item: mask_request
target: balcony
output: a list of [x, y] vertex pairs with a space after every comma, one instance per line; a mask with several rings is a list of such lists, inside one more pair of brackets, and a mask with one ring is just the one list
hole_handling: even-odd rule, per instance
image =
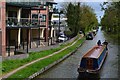
[[18, 19], [14, 17], [7, 17], [6, 20], [6, 26], [9, 27], [45, 27], [46, 25], [46, 21], [41, 21], [37, 19], [32, 18], [34, 19], [26, 18], [22, 18]]

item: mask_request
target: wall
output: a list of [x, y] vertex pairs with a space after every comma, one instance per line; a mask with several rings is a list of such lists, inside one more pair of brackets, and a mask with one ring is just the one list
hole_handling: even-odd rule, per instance
[[0, 56], [2, 56], [2, 31], [0, 29]]
[[2, 47], [2, 56], [5, 57], [6, 55], [6, 19], [5, 21], [6, 17], [6, 5], [5, 7], [6, 3], [4, 2], [0, 2], [0, 13], [1, 11], [0, 16], [0, 27], [2, 31], [2, 45], [1, 43]]
[[39, 35], [38, 30], [39, 29], [32, 29], [32, 38], [38, 38], [39, 37], [38, 33]]

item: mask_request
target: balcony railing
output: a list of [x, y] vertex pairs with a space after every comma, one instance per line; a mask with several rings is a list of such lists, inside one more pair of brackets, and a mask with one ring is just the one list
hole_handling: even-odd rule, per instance
[[35, 18], [32, 19], [28, 18], [21, 18], [18, 20], [17, 18], [13, 17], [7, 17], [6, 19], [6, 23], [7, 27], [13, 27], [17, 26], [15, 27], [19, 26], [23, 27], [22, 26], [28, 27], [33, 26], [46, 26], [46, 21], [41, 21]]
[[18, 21], [17, 18], [13, 17], [7, 17], [6, 20], [7, 25], [17, 25]]
[[41, 21], [40, 24], [41, 25], [45, 26], [46, 24], [46, 22], [45, 21]]

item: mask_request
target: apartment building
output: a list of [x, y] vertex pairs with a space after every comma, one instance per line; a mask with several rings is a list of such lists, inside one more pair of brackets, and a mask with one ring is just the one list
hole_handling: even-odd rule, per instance
[[1, 5], [0, 10], [0, 28], [2, 32], [2, 39], [0, 43], [2, 44], [2, 48], [1, 50], [2, 54], [1, 54], [3, 57], [10, 56], [12, 55], [10, 54], [11, 52], [13, 56], [17, 50], [26, 50], [27, 53], [28, 51], [28, 49], [31, 48], [35, 48], [40, 46], [42, 42], [47, 42], [54, 37], [55, 37], [55, 31], [52, 25], [51, 24], [51, 17], [54, 12], [53, 9], [53, 5], [57, 3], [51, 2], [47, 2], [43, 4], [42, 4], [39, 2], [25, 2], [27, 3], [21, 2], [23, 3], [17, 2], [0, 2]]

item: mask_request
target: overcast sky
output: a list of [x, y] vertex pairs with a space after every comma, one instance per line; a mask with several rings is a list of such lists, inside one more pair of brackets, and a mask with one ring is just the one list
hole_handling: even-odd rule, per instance
[[[102, 17], [104, 15], [104, 12], [103, 11], [101, 11], [101, 7], [100, 4], [104, 3], [102, 2], [103, 0], [97, 0], [94, 2], [94, 0], [85, 1], [85, 0], [84, 1], [76, 0], [86, 4], [90, 6], [95, 10], [96, 15], [99, 22], [100, 22], [100, 15]], [[53, 0], [58, 3], [58, 7], [59, 7], [59, 2], [63, 2], [68, 0]], [[92, 1], [91, 3], [90, 1]], [[70, 2], [70, 0], [69, 1]], [[72, 0], [73, 1], [73, 0]], [[85, 1], [85, 2], [84, 2]]]
[[87, 4], [93, 8], [94, 9], [97, 16], [99, 23], [100, 21], [100, 16], [103, 17], [104, 13], [105, 12], [101, 11], [101, 7], [100, 4], [104, 3], [102, 2], [86, 2], [86, 4]]

